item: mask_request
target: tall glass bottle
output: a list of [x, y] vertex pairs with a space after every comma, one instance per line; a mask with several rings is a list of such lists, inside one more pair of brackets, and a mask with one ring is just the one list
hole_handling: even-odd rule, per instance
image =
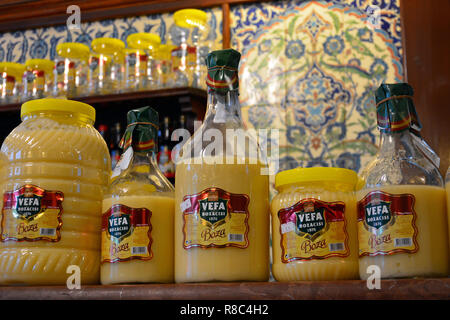
[[174, 188], [159, 170], [156, 160], [157, 143], [158, 113], [150, 107], [139, 108], [128, 112], [128, 125], [120, 144], [124, 152], [113, 173], [112, 181], [103, 201], [101, 282], [105, 284], [122, 283], [173, 282], [173, 236]]
[[380, 149], [376, 159], [363, 171], [360, 189], [357, 193], [358, 205], [358, 225], [360, 277], [367, 280], [372, 271], [367, 268], [373, 264], [380, 268], [382, 278], [447, 276], [449, 259], [445, 202], [445, 193], [442, 176], [433, 160], [434, 153], [420, 137], [418, 132], [421, 128], [412, 99], [413, 90], [407, 83], [398, 84], [382, 84], [376, 92], [378, 126], [381, 133]]
[[261, 169], [267, 166], [266, 161], [260, 158], [257, 143], [243, 125], [238, 97], [238, 67], [241, 53], [231, 49], [209, 52], [206, 62], [208, 69], [208, 106], [203, 124], [186, 143], [183, 147], [176, 171], [175, 210], [175, 282], [223, 281], [268, 281], [269, 272], [269, 177], [262, 174]]

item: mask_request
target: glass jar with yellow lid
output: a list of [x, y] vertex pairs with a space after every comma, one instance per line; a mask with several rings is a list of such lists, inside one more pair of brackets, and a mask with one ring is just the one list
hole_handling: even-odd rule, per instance
[[50, 94], [51, 92], [51, 86], [53, 79], [54, 62], [50, 60], [46, 59], [31, 59], [25, 62], [26, 72], [23, 78], [23, 96], [24, 100], [42, 98]]
[[161, 44], [156, 51], [154, 55], [154, 59], [156, 66], [157, 77], [156, 87], [159, 88], [170, 87], [173, 81], [172, 76], [171, 53], [175, 46], [168, 44]]
[[0, 62], [0, 104], [4, 104], [13, 103], [20, 101], [22, 92], [22, 77], [25, 71], [25, 66], [21, 64], [12, 62]]
[[89, 71], [88, 76], [89, 90], [89, 94], [106, 94], [114, 92], [118, 89], [119, 83], [113, 69], [114, 57], [125, 48], [124, 42], [118, 39], [112, 38], [96, 38], [91, 43], [92, 52], [89, 58]]
[[206, 88], [206, 83], [202, 80], [206, 78], [207, 70], [204, 61], [211, 48], [208, 38], [210, 29], [207, 20], [207, 15], [205, 11], [194, 9], [184, 9], [174, 12], [175, 27], [169, 32], [172, 36], [172, 42], [178, 46], [172, 52], [172, 60], [174, 71], [176, 75], [176, 85], [181, 86], [187, 81], [188, 86]]
[[61, 43], [56, 46], [55, 71], [54, 90], [53, 94], [56, 96], [65, 96], [69, 97], [83, 96], [87, 95], [87, 77], [88, 69], [87, 69], [90, 51], [89, 47], [80, 43]]
[[95, 109], [84, 103], [69, 100], [47, 98], [29, 101], [23, 104], [21, 110], [22, 123], [12, 131], [1, 146], [0, 157], [5, 159], [0, 184], [3, 190], [2, 217], [0, 235], [0, 284], [64, 285], [68, 277], [67, 268], [72, 265], [79, 268], [81, 273], [81, 284], [93, 284], [99, 282], [100, 263], [100, 236], [103, 193], [108, 184], [110, 169], [110, 159], [108, 149], [105, 142], [93, 126], [95, 119]]
[[137, 90], [148, 89], [152, 89], [156, 87], [157, 77], [156, 67], [153, 56], [162, 41], [158, 35], [149, 33], [135, 33], [127, 36], [127, 44], [129, 48], [127, 51], [126, 60], [127, 78], [132, 84], [134, 81], [134, 88]]
[[279, 193], [274, 198], [271, 203], [272, 225], [273, 274], [276, 280], [280, 281], [357, 279], [359, 274], [358, 257], [358, 244], [356, 224], [356, 199], [354, 190], [357, 182], [357, 174], [353, 171], [348, 169], [327, 167], [298, 168], [281, 172], [276, 175], [275, 186]]

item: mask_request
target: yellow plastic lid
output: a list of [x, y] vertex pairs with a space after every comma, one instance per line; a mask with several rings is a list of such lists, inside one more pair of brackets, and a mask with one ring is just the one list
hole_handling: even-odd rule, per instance
[[125, 46], [124, 42], [118, 39], [114, 38], [95, 38], [91, 43], [91, 47], [92, 49], [95, 53], [112, 55], [116, 52], [121, 51]]
[[126, 48], [123, 51], [124, 55], [132, 54], [132, 53], [141, 55], [145, 55], [147, 53], [142, 49]]
[[84, 115], [94, 122], [95, 122], [96, 113], [95, 109], [91, 106], [87, 104], [78, 101], [63, 99], [49, 98], [40, 99], [32, 100], [25, 102], [21, 107], [21, 118], [31, 113], [43, 111], [54, 111], [74, 113], [82, 114]]
[[155, 59], [162, 60], [171, 60], [171, 51], [177, 47], [175, 45], [165, 44], [161, 44], [157, 49], [155, 53]]
[[187, 28], [193, 28], [197, 27], [201, 29], [205, 28], [207, 25], [207, 16], [206, 12], [201, 10], [195, 9], [183, 9], [175, 12], [173, 17], [176, 25], [180, 27]]
[[0, 62], [0, 71], [1, 73], [5, 72], [9, 75], [13, 76], [17, 79], [22, 79], [23, 74], [25, 71], [25, 66], [21, 64], [13, 62]]
[[66, 42], [68, 43], [61, 43], [57, 45], [56, 50], [57, 54], [63, 58], [74, 59], [87, 60], [89, 56], [90, 50], [88, 46], [80, 43]]
[[127, 38], [127, 43], [128, 47], [134, 49], [155, 50], [160, 45], [161, 41], [160, 37], [158, 35], [150, 33], [136, 33], [129, 35]]
[[347, 184], [353, 187], [356, 185], [358, 178], [357, 173], [352, 170], [343, 168], [327, 167], [313, 167], [311, 168], [297, 168], [280, 172], [276, 175], [275, 180], [275, 186], [277, 189], [281, 186], [298, 183], [317, 182], [335, 182]]
[[26, 61], [25, 65], [27, 69], [36, 70], [41, 70], [48, 74], [52, 74], [54, 66], [54, 62], [50, 60], [46, 59], [31, 59], [27, 61]]

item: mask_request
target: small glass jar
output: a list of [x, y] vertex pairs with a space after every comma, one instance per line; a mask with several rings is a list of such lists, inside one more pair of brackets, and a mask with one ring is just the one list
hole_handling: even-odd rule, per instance
[[25, 66], [21, 64], [12, 62], [0, 62], [0, 104], [16, 103], [20, 101], [22, 92], [22, 77], [25, 70]]
[[56, 48], [55, 66], [53, 95], [58, 96], [74, 97], [87, 95], [87, 85], [88, 63], [90, 51], [89, 47], [80, 43], [60, 43]]
[[50, 94], [51, 90], [51, 85], [53, 81], [54, 62], [50, 60], [46, 59], [32, 59], [27, 61], [25, 65], [26, 69], [24, 76], [23, 87], [23, 97], [25, 100], [43, 98]]
[[189, 86], [206, 89], [206, 83], [202, 80], [206, 78], [207, 70], [206, 66], [204, 62], [207, 55], [211, 49], [211, 45], [208, 40], [209, 28], [207, 21], [207, 15], [204, 11], [196, 9], [185, 9], [174, 12], [175, 27], [172, 31], [172, 42], [179, 47], [173, 51], [173, 66], [177, 76], [176, 81], [177, 86], [185, 84], [187, 79], [187, 85]]
[[103, 194], [109, 182], [110, 160], [107, 145], [93, 125], [95, 121], [95, 109], [87, 104], [71, 100], [47, 98], [29, 101], [23, 104], [21, 110], [22, 122], [5, 138], [0, 151], [4, 170], [0, 170], [0, 187], [5, 191], [2, 195], [3, 217], [0, 232], [0, 285], [8, 284], [43, 285], [65, 285], [68, 278], [68, 266], [79, 266], [81, 284], [98, 284], [100, 274], [100, 247], [101, 213]]
[[106, 94], [113, 93], [118, 86], [118, 81], [112, 72], [113, 71], [112, 67], [115, 54], [125, 48], [125, 44], [121, 40], [113, 38], [97, 38], [92, 41], [91, 46], [93, 53], [91, 53], [89, 60], [89, 74], [88, 78], [89, 86], [89, 94]]
[[172, 70], [171, 53], [175, 46], [167, 44], [163, 44], [159, 46], [154, 55], [154, 59], [156, 67], [156, 71], [158, 74], [157, 78], [156, 87], [159, 88], [171, 87], [173, 84], [172, 74]]
[[[155, 88], [158, 81], [157, 77], [158, 75], [155, 62], [153, 57], [155, 52], [161, 43], [161, 39], [158, 35], [149, 33], [135, 33], [128, 36], [127, 41], [128, 48], [140, 51], [136, 53], [136, 58], [139, 53], [139, 59], [134, 60], [132, 54], [128, 60], [127, 66], [130, 71], [128, 74], [132, 78], [131, 72], [135, 72], [134, 77], [137, 80], [136, 85], [137, 90], [144, 89], [150, 90]], [[135, 61], [137, 62], [133, 65], [131, 64]]]
[[272, 231], [273, 275], [277, 281], [301, 281], [357, 279], [359, 274], [358, 255], [358, 246], [356, 222], [356, 199], [354, 191], [357, 180], [357, 175], [354, 171], [346, 169], [329, 167], [325, 168], [299, 168], [281, 172], [276, 175], [275, 186], [279, 193], [273, 199], [271, 204], [272, 220]]

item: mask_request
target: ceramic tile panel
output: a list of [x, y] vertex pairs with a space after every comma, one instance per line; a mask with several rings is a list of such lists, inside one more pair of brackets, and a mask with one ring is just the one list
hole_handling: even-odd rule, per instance
[[[175, 32], [177, 27], [174, 23], [172, 13], [141, 16], [82, 23], [81, 29], [72, 31], [66, 28], [66, 25], [28, 30], [22, 30], [0, 34], [0, 61], [10, 61], [24, 63], [27, 59], [38, 58], [54, 59], [57, 44], [64, 42], [79, 42], [89, 45], [92, 40], [99, 37], [111, 37], [120, 39], [125, 42], [128, 35], [138, 32], [149, 32], [158, 34], [161, 38], [163, 43], [168, 43]], [[210, 30], [205, 39], [210, 43], [213, 49], [222, 49], [222, 12], [221, 8], [211, 8], [205, 10], [208, 15], [208, 23]]]
[[[334, 166], [350, 168], [359, 171], [370, 161], [377, 151], [378, 135], [373, 91], [383, 82], [404, 82], [401, 40], [399, 0], [381, 1], [281, 1], [240, 5], [232, 7], [232, 45], [242, 52], [243, 59], [239, 75], [247, 77], [246, 81], [241, 81], [241, 102], [249, 109], [248, 114], [260, 111], [259, 105], [270, 101], [283, 110], [285, 117], [285, 148], [280, 149], [281, 170], [302, 166]], [[253, 121], [262, 121], [255, 126], [271, 126], [270, 117], [254, 115]], [[278, 83], [272, 90], [268, 81], [274, 80]], [[270, 61], [275, 61], [276, 68], [271, 68]]]

